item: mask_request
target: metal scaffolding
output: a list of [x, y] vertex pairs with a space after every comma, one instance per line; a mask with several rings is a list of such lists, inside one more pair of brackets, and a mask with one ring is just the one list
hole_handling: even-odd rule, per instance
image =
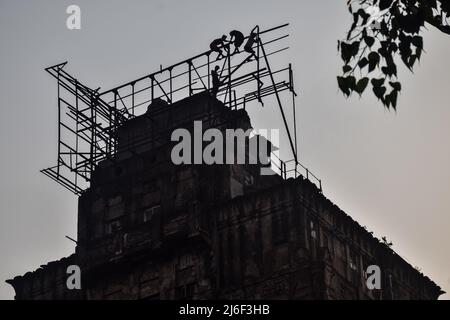
[[[185, 60], [111, 89], [101, 92], [99, 88], [94, 90], [82, 84], [64, 70], [67, 62], [46, 68], [47, 72], [57, 79], [58, 97], [58, 157], [56, 166], [41, 171], [74, 193], [78, 195], [88, 188], [92, 173], [99, 162], [106, 159], [113, 160], [118, 146], [117, 129], [128, 120], [145, 113], [149, 104], [156, 99], [162, 99], [170, 104], [202, 91], [208, 91], [231, 109], [247, 108], [254, 101], [263, 104], [263, 98], [275, 95], [289, 141], [295, 165], [295, 177], [299, 168], [305, 168], [298, 162], [295, 111], [295, 94], [292, 68], [290, 64], [285, 67], [273, 69], [269, 62], [269, 57], [284, 51], [289, 47], [280, 45], [289, 35], [284, 31], [288, 24], [284, 24], [267, 30], [260, 30], [259, 26], [254, 27], [247, 37], [233, 29], [229, 39], [225, 36], [212, 42], [209, 50]], [[288, 91], [292, 94], [293, 112], [293, 132], [291, 132], [280, 97], [282, 91]], [[280, 175], [287, 178], [286, 163], [280, 162]], [[219, 70], [217, 77], [213, 79], [214, 70]], [[321, 190], [321, 181], [317, 179], [317, 183]], [[306, 169], [307, 176], [312, 174]]]

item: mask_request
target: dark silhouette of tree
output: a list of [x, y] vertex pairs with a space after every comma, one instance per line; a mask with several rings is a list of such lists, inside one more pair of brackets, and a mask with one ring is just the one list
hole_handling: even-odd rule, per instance
[[397, 109], [397, 96], [401, 90], [401, 85], [397, 78], [397, 69], [396, 58], [399, 56], [408, 69], [412, 72], [415, 65], [421, 58], [423, 50], [423, 38], [421, 34], [427, 23], [450, 36], [450, 27], [448, 18], [450, 17], [450, 0], [349, 0], [347, 3], [349, 10], [353, 17], [353, 22], [345, 40], [338, 42], [338, 49], [344, 62], [343, 75], [337, 77], [339, 88], [347, 98], [354, 92], [361, 96], [370, 83], [374, 94], [383, 104], [387, 108]]

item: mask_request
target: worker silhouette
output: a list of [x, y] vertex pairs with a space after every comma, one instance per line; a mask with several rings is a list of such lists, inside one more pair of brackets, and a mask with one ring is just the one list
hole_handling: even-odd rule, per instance
[[218, 53], [218, 55], [216, 59], [217, 60], [218, 60], [225, 56], [224, 55], [222, 49], [224, 49], [226, 47], [226, 43], [225, 42], [228, 36], [224, 35], [222, 37], [214, 40], [210, 43], [210, 50]]
[[233, 53], [240, 53], [239, 48], [243, 43], [245, 38], [243, 34], [239, 31], [238, 30], [234, 30], [230, 32], [231, 40], [235, 47], [235, 49]]
[[220, 77], [219, 72], [218, 72], [220, 68], [219, 66], [215, 66], [215, 68], [211, 71], [212, 83], [212, 88], [211, 92], [214, 97], [217, 96], [218, 90], [219, 92], [220, 82]]
[[244, 44], [244, 49], [245, 51], [254, 55], [255, 55], [253, 48], [254, 43], [257, 41], [257, 33], [253, 32], [252, 32], [249, 37], [245, 45]]

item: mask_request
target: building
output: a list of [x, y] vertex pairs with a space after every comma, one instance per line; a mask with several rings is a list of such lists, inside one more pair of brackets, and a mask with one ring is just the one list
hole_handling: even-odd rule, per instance
[[[411, 266], [385, 243], [378, 240], [323, 195], [319, 187], [304, 177], [285, 179], [278, 175], [261, 177], [259, 165], [174, 165], [169, 157], [173, 143], [169, 137], [174, 128], [192, 129], [194, 120], [201, 120], [204, 128], [251, 128], [250, 120], [245, 110], [231, 110], [204, 91], [169, 105], [158, 101], [153, 102], [146, 113], [129, 121], [119, 128], [118, 152], [114, 158], [101, 162], [94, 171], [90, 188], [79, 197], [77, 247], [73, 255], [43, 266], [37, 270], [7, 281], [16, 291], [15, 299], [289, 299], [437, 299], [443, 292], [434, 282]], [[68, 290], [66, 286], [67, 265], [80, 265], [82, 290]], [[381, 289], [369, 290], [366, 284], [366, 270], [370, 264], [381, 268]]]

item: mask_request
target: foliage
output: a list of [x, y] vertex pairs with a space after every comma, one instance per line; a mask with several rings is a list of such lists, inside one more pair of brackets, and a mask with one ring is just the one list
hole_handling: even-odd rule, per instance
[[403, 87], [397, 78], [397, 58], [401, 59], [408, 69], [412, 71], [417, 62], [421, 59], [424, 48], [422, 33], [426, 24], [431, 25], [443, 32], [450, 35], [450, 26], [448, 20], [450, 16], [450, 0], [349, 0], [347, 3], [349, 10], [353, 17], [353, 22], [345, 40], [337, 42], [343, 63], [343, 75], [337, 77], [339, 87], [346, 97], [355, 92], [361, 96], [366, 89], [370, 85], [374, 94], [383, 104], [387, 108], [396, 109], [398, 95]]

